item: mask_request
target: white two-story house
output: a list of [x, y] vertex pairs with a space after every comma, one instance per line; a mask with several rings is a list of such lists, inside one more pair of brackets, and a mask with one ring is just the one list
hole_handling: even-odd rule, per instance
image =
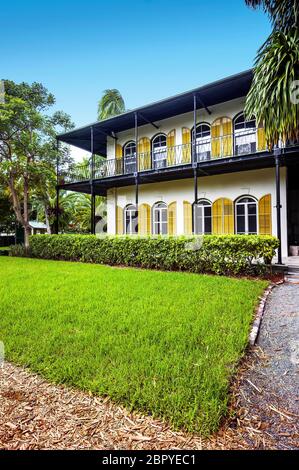
[[[88, 176], [79, 174], [67, 175], [59, 182], [58, 188], [89, 193], [93, 195], [107, 196], [107, 234], [152, 235], [231, 234], [272, 234], [278, 236], [282, 243], [277, 258], [289, 256], [289, 246], [299, 246], [299, 142], [293, 142], [270, 151], [266, 148], [264, 129], [254, 118], [246, 120], [243, 112], [245, 100], [252, 81], [252, 71], [247, 71], [126, 113], [58, 136], [58, 140], [89, 151], [93, 155]], [[94, 202], [92, 212], [92, 231], [95, 232]], [[100, 160], [97, 155], [105, 157]]]

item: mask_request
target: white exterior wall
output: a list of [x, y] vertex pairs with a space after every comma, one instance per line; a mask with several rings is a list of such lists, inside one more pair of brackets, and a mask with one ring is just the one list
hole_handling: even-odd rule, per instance
[[[229, 173], [222, 175], [207, 176], [198, 178], [198, 198], [206, 198], [212, 202], [221, 197], [227, 197], [234, 201], [239, 197], [243, 195], [251, 195], [257, 199], [259, 199], [263, 196], [270, 193], [272, 198], [272, 229], [273, 235], [276, 235], [276, 205], [275, 168], [268, 169], [254, 170], [235, 173]], [[177, 202], [177, 236], [184, 233], [183, 201], [194, 202], [194, 186], [193, 179], [187, 179], [139, 185], [139, 204], [146, 203], [152, 207], [157, 201], [164, 201], [167, 205], [175, 201]], [[108, 220], [108, 234], [116, 234], [116, 218], [115, 207], [117, 205], [123, 208], [130, 203], [135, 204], [135, 186], [126, 187], [109, 190], [107, 194]], [[287, 212], [286, 189], [286, 173], [285, 168], [281, 168], [281, 202], [282, 206], [281, 213], [282, 237], [282, 255], [287, 257]]]
[[[206, 198], [212, 202], [221, 197], [226, 197], [234, 201], [242, 195], [251, 195], [258, 199], [263, 196], [270, 193], [272, 198], [272, 227], [273, 235], [276, 235], [276, 209], [275, 168], [232, 173], [198, 178], [198, 198]], [[152, 207], [155, 202], [162, 201], [168, 204], [177, 201], [177, 235], [184, 234], [184, 224], [183, 201], [194, 202], [194, 184], [193, 179], [180, 180], [139, 185], [139, 204], [146, 203]], [[138, 138], [146, 137], [150, 139], [160, 132], [166, 134], [172, 130], [176, 130], [176, 145], [182, 144], [182, 127], [193, 128], [193, 111], [155, 123], [159, 126], [159, 131], [151, 125], [146, 125], [138, 128]], [[135, 186], [111, 189], [107, 192], [108, 234], [116, 234], [116, 205], [123, 208], [130, 203], [135, 204]], [[197, 110], [197, 124], [201, 122], [211, 123], [219, 117], [228, 117], [233, 120], [238, 113], [243, 111], [245, 98], [240, 98], [210, 107], [211, 116], [203, 109]], [[281, 195], [282, 255], [286, 257], [288, 253], [287, 244], [287, 211], [286, 188], [286, 173], [285, 168], [281, 168]], [[135, 140], [135, 129], [119, 133], [117, 142], [122, 146], [130, 140]], [[115, 159], [115, 141], [111, 138], [107, 138], [107, 159]]]
[[[147, 137], [150, 139], [158, 133], [167, 133], [176, 128], [176, 141], [175, 145], [179, 145], [182, 144], [182, 127], [186, 127], [190, 129], [193, 127], [193, 112], [183, 114], [154, 123], [160, 127], [157, 131], [151, 124], [138, 127], [138, 138]], [[197, 110], [197, 123], [204, 122], [211, 124], [216, 118], [225, 116], [233, 119], [239, 112], [243, 111], [244, 107], [245, 98], [240, 98], [214, 106], [209, 107], [212, 114], [210, 115], [203, 109]], [[123, 132], [117, 134], [117, 143], [123, 146], [126, 143], [131, 140], [135, 140], [135, 131], [133, 127], [131, 130]], [[107, 159], [115, 159], [115, 140], [109, 137], [107, 139]]]

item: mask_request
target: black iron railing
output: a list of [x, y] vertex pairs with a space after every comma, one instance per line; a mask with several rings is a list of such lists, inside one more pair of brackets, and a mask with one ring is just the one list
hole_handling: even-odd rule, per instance
[[[258, 141], [257, 133], [257, 129], [249, 129], [238, 133], [221, 136], [206, 137], [198, 138], [195, 143], [182, 144], [171, 147], [163, 147], [146, 152], [138, 154], [138, 158], [133, 154], [124, 158], [118, 158], [108, 159], [95, 163], [94, 170], [93, 179], [98, 179], [126, 175], [132, 175], [137, 172], [143, 172], [151, 170], [162, 170], [170, 167], [190, 165], [194, 162], [200, 162], [255, 153], [266, 150], [265, 145]], [[74, 171], [65, 177], [65, 182], [78, 182], [90, 179], [90, 168], [87, 164], [74, 168]]]

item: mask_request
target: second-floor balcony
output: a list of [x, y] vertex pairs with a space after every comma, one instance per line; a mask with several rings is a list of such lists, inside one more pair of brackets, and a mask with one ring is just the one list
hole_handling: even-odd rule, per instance
[[[217, 137], [205, 136], [203, 135], [196, 139], [196, 142], [177, 145], [173, 146], [161, 145], [157, 147], [153, 146], [150, 150], [136, 153], [136, 146], [131, 146], [131, 152], [124, 154], [117, 158], [96, 160], [94, 166], [92, 179], [100, 179], [128, 175], [133, 175], [138, 172], [157, 171], [163, 171], [167, 168], [189, 166], [202, 162], [213, 161], [226, 158], [243, 156], [265, 151], [266, 147], [263, 129], [255, 129], [253, 128]], [[69, 183], [91, 179], [91, 165], [82, 165], [76, 167], [73, 172], [64, 178], [65, 183]]]

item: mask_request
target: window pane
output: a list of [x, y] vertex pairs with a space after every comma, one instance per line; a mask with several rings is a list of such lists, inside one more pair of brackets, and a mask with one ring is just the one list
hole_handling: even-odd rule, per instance
[[161, 219], [164, 223], [166, 222], [167, 224], [167, 209], [161, 209]]
[[207, 234], [211, 234], [212, 232], [212, 221], [211, 217], [206, 217], [205, 220], [205, 233]]
[[257, 232], [257, 219], [255, 215], [250, 215], [248, 218], [248, 232], [252, 234], [256, 234]]
[[161, 234], [163, 235], [167, 235], [167, 223], [163, 222], [161, 225]]
[[155, 138], [153, 142], [153, 146], [154, 148], [158, 148], [166, 146], [166, 137], [162, 135], [160, 135]]
[[132, 211], [131, 216], [131, 221], [132, 233], [134, 234], [138, 233], [138, 220], [137, 213], [136, 211]]
[[212, 210], [211, 206], [205, 206], [204, 208], [205, 226], [205, 233], [207, 234], [211, 233], [212, 229], [211, 224], [212, 220], [211, 219], [212, 214], [211, 211]]
[[130, 227], [130, 219], [128, 213], [126, 216], [126, 233], [129, 233]]
[[245, 215], [245, 206], [242, 204], [237, 204], [237, 215]]
[[248, 205], [248, 214], [252, 215], [256, 215], [256, 205], [255, 203], [251, 203], [249, 204]]
[[241, 215], [238, 215], [237, 218], [237, 233], [240, 234], [245, 233], [245, 216]]

